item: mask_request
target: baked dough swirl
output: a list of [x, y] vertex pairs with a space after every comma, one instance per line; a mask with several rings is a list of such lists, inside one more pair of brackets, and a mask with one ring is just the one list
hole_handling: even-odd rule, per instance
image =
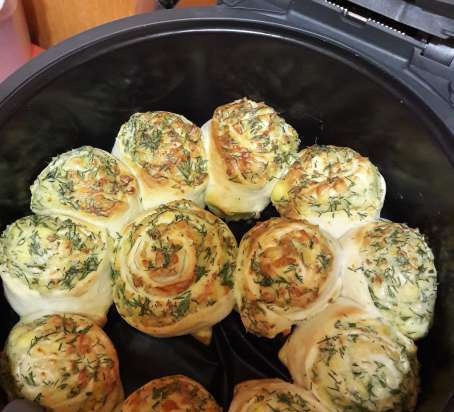
[[117, 354], [111, 342], [105, 333], [89, 319], [76, 315], [59, 315], [45, 316], [28, 323], [18, 323], [11, 331], [6, 344], [2, 360], [2, 367], [7, 388], [11, 397], [22, 397], [33, 401], [54, 412], [113, 412], [123, 402], [123, 389], [120, 379]]
[[110, 154], [102, 150], [88, 146], [84, 146], [56, 156], [38, 176], [31, 188], [31, 210], [38, 214], [60, 214], [78, 218], [108, 229], [111, 232], [117, 232], [130, 220], [141, 211], [140, 200], [136, 179], [125, 165]]
[[342, 236], [346, 231], [359, 224], [374, 220], [379, 217], [382, 208], [386, 190], [385, 182], [378, 170], [367, 158], [362, 156], [350, 148], [343, 147], [314, 145], [302, 150], [284, 178], [275, 185], [271, 197], [273, 203], [281, 216], [298, 219], [305, 219], [312, 223], [316, 224], [336, 237]]
[[116, 248], [114, 262], [114, 301], [121, 316], [134, 327], [153, 336], [164, 337], [191, 334], [206, 342], [210, 339], [211, 327], [228, 315], [234, 306], [233, 287], [233, 274], [237, 250], [236, 240], [225, 223], [210, 213], [198, 207], [189, 200], [175, 201], [146, 212], [124, 228]]
[[151, 411], [156, 412], [221, 412], [222, 410], [213, 398], [202, 385], [187, 377], [182, 375], [174, 375], [152, 380], [131, 394], [125, 401], [120, 412], [147, 412]]
[[418, 389], [416, 346], [411, 341], [382, 319], [363, 309], [351, 300], [340, 298], [337, 302], [328, 306], [325, 310], [301, 325], [288, 340], [279, 354], [281, 359], [289, 370], [296, 384], [312, 391], [325, 407], [331, 410], [341, 412], [345, 411], [396, 412], [409, 412], [414, 410]]
[[3, 233], [1, 239], [0, 274], [2, 278], [7, 300], [24, 321], [51, 313], [63, 312], [76, 313], [89, 317], [102, 325], [106, 320], [106, 314], [112, 302], [110, 255], [108, 244], [108, 237], [106, 232], [98, 227], [72, 218], [60, 216], [31, 215], [15, 221]]
[[406, 225], [383, 220], [379, 220], [362, 226], [347, 233], [341, 238], [345, 259], [343, 295], [351, 298], [364, 306], [374, 307], [378, 309], [380, 313], [404, 334], [409, 338], [416, 339], [423, 337], [427, 332], [432, 322], [437, 290], [437, 274], [434, 264], [434, 257], [422, 234], [416, 229], [411, 229]]
[[284, 175], [295, 158], [298, 144], [298, 136], [295, 130], [280, 117], [275, 110], [263, 103], [258, 103], [244, 98], [219, 107], [215, 111], [212, 119], [202, 127], [204, 141], [208, 158], [209, 182], [205, 199], [208, 206], [213, 212], [229, 220], [237, 220], [260, 216], [261, 211], [268, 205], [272, 189], [278, 178]]
[[247, 330], [257, 335], [272, 338], [281, 332], [288, 333], [293, 325], [324, 309], [331, 299], [335, 298], [340, 290], [341, 263], [338, 242], [327, 233], [307, 222], [282, 218], [275, 218], [259, 223], [244, 236], [240, 244], [235, 275], [235, 296], [242, 320]]
[[184, 199], [193, 200], [200, 208], [204, 206], [204, 193], [208, 182], [207, 163], [205, 151], [203, 146], [201, 130], [184, 116], [164, 111], [135, 113], [121, 128], [111, 153], [126, 163], [136, 176], [139, 184], [144, 208], [149, 209], [174, 200]]
[[310, 392], [303, 389], [293, 384], [277, 379], [260, 379], [256, 380], [246, 381], [237, 385], [234, 390], [234, 396], [228, 412], [324, 412], [328, 412]]

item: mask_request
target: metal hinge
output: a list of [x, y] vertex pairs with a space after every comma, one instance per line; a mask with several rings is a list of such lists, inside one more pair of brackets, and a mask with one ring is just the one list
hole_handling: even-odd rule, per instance
[[345, 17], [349, 18], [358, 22], [359, 23], [366, 23], [370, 20], [368, 17], [364, 16], [363, 15], [352, 11], [345, 7], [330, 0], [324, 0], [326, 4], [332, 8], [333, 8], [344, 14]]
[[415, 47], [411, 58], [408, 64], [408, 70], [425, 82], [431, 86], [433, 90], [447, 101], [454, 107], [454, 48], [443, 44], [427, 43], [423, 49]]
[[[431, 10], [420, 6], [418, 2], [410, 2], [407, 0], [347, 0], [348, 2], [361, 7], [393, 21], [397, 23], [428, 34], [428, 35], [435, 36], [440, 39], [445, 39], [454, 38], [454, 19], [445, 15], [437, 14]], [[450, 7], [454, 10], [454, 3]]]
[[421, 54], [427, 58], [442, 64], [446, 66], [452, 66], [454, 59], [454, 47], [451, 47], [445, 44], [440, 44], [428, 43], [424, 49]]
[[387, 31], [390, 31], [396, 34], [403, 35], [407, 35], [401, 28], [391, 27], [390, 25], [386, 24], [378, 18], [371, 17], [356, 11], [353, 11], [349, 8], [334, 1], [337, 0], [323, 0], [327, 6], [337, 10], [343, 14], [346, 18], [357, 23], [362, 24], [369, 24], [378, 27]]
[[[454, 106], [454, 47], [446, 39], [454, 35], [454, 20], [447, 17], [438, 21], [436, 15], [424, 11], [402, 0], [388, 0], [384, 1], [368, 0], [221, 0], [220, 3], [230, 7], [256, 11], [275, 16], [283, 16], [291, 14], [292, 9], [300, 11], [302, 2], [312, 2], [336, 11], [353, 25], [368, 25], [398, 37], [404, 38], [414, 47], [412, 55], [407, 64], [407, 69], [430, 87], [447, 102]], [[423, 26], [426, 30], [426, 38], [415, 36], [415, 25], [417, 20], [411, 20], [415, 16], [423, 19]], [[428, 22], [439, 22], [433, 27], [427, 27]], [[383, 15], [378, 14], [379, 4], [386, 9], [381, 9]], [[407, 26], [406, 21], [412, 21], [413, 25]], [[439, 36], [433, 35], [431, 39], [427, 33], [438, 34]], [[368, 9], [366, 5], [374, 6]]]
[[[374, 25], [388, 31], [393, 31], [413, 39], [414, 48], [413, 53], [408, 63], [408, 69], [427, 84], [445, 100], [454, 106], [454, 45], [449, 41], [449, 37], [454, 37], [454, 20], [427, 12], [413, 4], [400, 0], [377, 1], [373, 0], [324, 0], [329, 6], [338, 8], [345, 16], [359, 23]], [[414, 37], [415, 28], [424, 31], [426, 39], [425, 41]], [[380, 15], [392, 22], [393, 27], [383, 24]], [[357, 4], [360, 8], [355, 8], [353, 13], [348, 4]], [[370, 11], [381, 15], [372, 14], [376, 19], [370, 17]], [[405, 32], [396, 28], [404, 27]], [[365, 14], [360, 14], [362, 9]], [[419, 21], [420, 26], [416, 27]]]
[[368, 17], [364, 16], [361, 14], [351, 11], [347, 9], [346, 11], [345, 9], [344, 15], [348, 18], [355, 20], [360, 23], [366, 23], [370, 20]]
[[[346, 17], [357, 23], [373, 25], [384, 30], [393, 32], [413, 39], [414, 48], [413, 53], [408, 63], [408, 70], [418, 77], [446, 101], [454, 107], [454, 45], [447, 40], [454, 35], [454, 20], [429, 13], [412, 4], [399, 0], [378, 1], [374, 0], [324, 0], [326, 5], [336, 9]], [[415, 32], [415, 25], [419, 20], [427, 38], [427, 33], [432, 34], [431, 42], [427, 42], [409, 35]], [[390, 21], [393, 27], [383, 23], [383, 19], [375, 14], [368, 14], [369, 11], [380, 13]], [[351, 2], [360, 6], [352, 11], [350, 7]], [[412, 22], [412, 26], [405, 30], [406, 24]]]

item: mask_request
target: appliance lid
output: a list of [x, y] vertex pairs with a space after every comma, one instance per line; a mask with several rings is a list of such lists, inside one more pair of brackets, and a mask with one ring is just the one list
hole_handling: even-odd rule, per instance
[[383, 24], [394, 23], [399, 27], [404, 27], [414, 29], [431, 36], [446, 40], [454, 39], [454, 0], [332, 0], [221, 0], [218, 2], [230, 7], [252, 9], [258, 11], [273, 11], [295, 7], [300, 3], [316, 3], [331, 7], [341, 8], [345, 14], [361, 21], [372, 19], [377, 20]]
[[[454, 120], [454, 59], [450, 54], [452, 49], [446, 46], [447, 56], [443, 56], [441, 45], [423, 40], [372, 19], [357, 18], [346, 13], [345, 9], [323, 0], [251, 0], [243, 1], [225, 0], [222, 6], [205, 8], [164, 10], [155, 13], [138, 15], [116, 21], [80, 34], [50, 49], [27, 64], [3, 82], [0, 88], [0, 104], [5, 103], [0, 113], [0, 122], [16, 110], [18, 102], [25, 102], [32, 91], [30, 83], [43, 84], [73, 66], [105, 51], [106, 48], [116, 47], [141, 33], [149, 37], [157, 32], [174, 33], [179, 30], [232, 30], [255, 29], [288, 34], [308, 36], [344, 51], [351, 57], [353, 65], [357, 58], [370, 64], [394, 79], [424, 103], [424, 107], [446, 127], [446, 135], [453, 136], [442, 143], [453, 148], [450, 152], [454, 163]], [[14, 100], [14, 104], [6, 103]]]
[[[408, 72], [415, 76], [427, 87], [437, 94], [450, 106], [450, 111], [454, 106], [454, 0], [287, 0], [219, 0], [220, 4], [228, 8], [259, 13], [263, 16], [274, 18], [289, 26], [301, 28], [314, 27], [316, 31], [325, 32], [336, 31], [334, 37], [348, 45], [357, 41], [368, 47], [367, 54], [377, 61], [381, 61], [389, 66], [394, 65], [401, 73]], [[374, 50], [380, 49], [386, 53], [382, 56], [376, 55]], [[395, 55], [399, 55], [400, 62], [392, 61]], [[401, 55], [404, 48], [413, 52]], [[441, 12], [448, 13], [442, 17]]]
[[407, 0], [348, 0], [348, 2], [364, 8], [394, 21], [405, 25], [442, 39], [454, 39], [454, 0], [417, 0], [410, 2]]

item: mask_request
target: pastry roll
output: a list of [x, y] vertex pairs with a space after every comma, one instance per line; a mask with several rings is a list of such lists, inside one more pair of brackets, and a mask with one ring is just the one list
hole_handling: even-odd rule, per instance
[[24, 321], [50, 313], [63, 312], [77, 313], [89, 317], [101, 325], [105, 322], [107, 313], [112, 301], [110, 255], [108, 248], [107, 234], [103, 229], [68, 217], [37, 215], [31, 215], [15, 221], [2, 234], [0, 246], [0, 271], [7, 300]]
[[362, 223], [374, 220], [379, 217], [384, 201], [386, 189], [385, 181], [375, 166], [366, 158], [349, 148], [343, 147], [314, 145], [302, 150], [285, 177], [275, 185], [271, 197], [274, 205], [281, 216], [297, 219], [305, 219], [312, 223], [316, 224], [336, 237], [340, 237], [348, 230]]
[[203, 136], [208, 158], [209, 182], [205, 198], [208, 207], [216, 214], [230, 220], [237, 220], [258, 217], [263, 209], [268, 205], [272, 189], [278, 178], [284, 175], [295, 158], [299, 140], [296, 131], [279, 116], [275, 110], [263, 103], [257, 103], [246, 98], [218, 107], [215, 111], [212, 119], [202, 127]]
[[56, 314], [42, 317], [27, 323], [18, 323], [11, 331], [7, 340], [2, 359], [3, 377], [5, 385], [11, 397], [21, 397], [35, 402], [49, 410], [56, 412], [113, 412], [123, 402], [123, 391], [120, 379], [117, 354], [111, 342], [102, 329], [86, 318], [76, 315], [64, 315]]
[[432, 321], [437, 289], [437, 276], [432, 252], [422, 236], [417, 229], [412, 229], [405, 225], [383, 220], [379, 220], [364, 225], [347, 233], [341, 240], [345, 255], [345, 262], [343, 295], [355, 300], [363, 305], [378, 309], [382, 316], [388, 320], [404, 334], [409, 338], [418, 339], [426, 334]]
[[244, 236], [240, 244], [235, 275], [235, 296], [242, 320], [247, 330], [257, 335], [272, 338], [281, 332], [289, 333], [292, 325], [324, 309], [331, 299], [335, 298], [340, 290], [341, 263], [338, 242], [327, 233], [315, 226], [306, 222], [282, 218], [274, 218], [267, 221], [259, 223]]
[[416, 346], [411, 341], [382, 319], [363, 309], [351, 300], [340, 298], [336, 303], [329, 305], [326, 309], [297, 328], [281, 350], [279, 356], [290, 372], [296, 384], [312, 391], [325, 407], [332, 411], [409, 412], [414, 410], [418, 388], [418, 368], [416, 354]]
[[142, 201], [145, 209], [152, 208], [174, 200], [187, 199], [194, 201], [199, 207], [204, 207], [204, 193], [208, 182], [207, 163], [205, 151], [203, 146], [201, 130], [186, 118], [177, 114], [162, 111], [133, 114], [127, 122], [123, 124], [116, 139], [112, 153], [127, 164], [136, 175], [141, 191]]
[[78, 218], [105, 228], [112, 232], [117, 232], [130, 220], [140, 212], [140, 199], [135, 178], [126, 166], [110, 154], [100, 149], [86, 146], [58, 155], [50, 163], [39, 175], [31, 187], [31, 210], [38, 214], [60, 214]]
[[182, 375], [174, 375], [153, 380], [143, 386], [134, 392], [124, 401], [121, 412], [170, 412], [221, 412], [222, 410], [213, 398], [202, 385], [187, 377]]
[[282, 412], [286, 411], [293, 412], [328, 412], [311, 393], [295, 385], [279, 379], [257, 379], [243, 382], [237, 385], [234, 390], [234, 396], [228, 412]]
[[233, 289], [233, 274], [237, 250], [236, 240], [225, 223], [215, 216], [185, 199], [168, 203], [145, 213], [125, 227], [116, 246], [114, 262], [114, 301], [120, 314], [130, 325], [152, 336], [165, 337], [192, 334], [206, 343], [210, 340], [211, 327], [230, 313], [234, 305]]

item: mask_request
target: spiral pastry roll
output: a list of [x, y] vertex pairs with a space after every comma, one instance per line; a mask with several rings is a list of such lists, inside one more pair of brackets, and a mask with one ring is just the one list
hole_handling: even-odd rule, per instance
[[60, 214], [78, 218], [108, 229], [112, 232], [117, 232], [130, 220], [141, 211], [139, 194], [135, 178], [126, 166], [110, 154], [100, 149], [86, 146], [58, 155], [50, 163], [38, 176], [31, 188], [31, 210], [38, 214]]
[[88, 319], [77, 315], [48, 315], [27, 323], [19, 323], [12, 330], [7, 340], [2, 360], [2, 366], [7, 388], [11, 397], [20, 397], [36, 402], [48, 410], [58, 412], [113, 412], [123, 402], [123, 391], [119, 374], [117, 354], [110, 340], [102, 330]]
[[121, 412], [147, 412], [151, 411], [156, 412], [221, 412], [222, 410], [213, 398], [202, 385], [187, 377], [182, 375], [175, 375], [156, 379], [151, 381], [134, 392], [124, 401]]
[[161, 111], [156, 112], [136, 113], [122, 126], [117, 137], [112, 153], [127, 164], [136, 175], [141, 191], [142, 201], [145, 208], [153, 208], [173, 200], [186, 199], [193, 200], [200, 208], [204, 206], [204, 194], [208, 181], [207, 163], [205, 151], [203, 146], [201, 130], [186, 118], [177, 114]]
[[233, 274], [237, 251], [236, 240], [225, 223], [210, 213], [185, 200], [172, 202], [147, 212], [131, 223], [122, 232], [122, 236], [116, 247], [114, 262], [114, 301], [121, 316], [132, 326], [153, 336], [164, 337], [192, 334], [204, 342], [209, 342], [211, 327], [228, 315], [234, 306], [233, 287]]
[[296, 384], [312, 391], [325, 407], [333, 411], [408, 412], [413, 411], [416, 402], [418, 386], [416, 347], [411, 341], [382, 319], [363, 309], [351, 300], [341, 298], [335, 303], [330, 305], [322, 312], [302, 324], [290, 337], [279, 354], [281, 359], [289, 370]]
[[417, 229], [412, 229], [405, 225], [383, 220], [378, 220], [364, 225], [347, 233], [341, 240], [345, 253], [345, 262], [343, 295], [355, 300], [363, 305], [377, 308], [383, 317], [387, 319], [404, 334], [409, 338], [418, 339], [426, 334], [432, 321], [437, 290], [437, 275], [434, 263], [434, 257], [424, 238]]
[[247, 330], [257, 335], [272, 338], [281, 332], [289, 333], [292, 325], [325, 308], [329, 301], [337, 296], [340, 290], [340, 281], [341, 267], [338, 242], [328, 234], [317, 227], [306, 222], [281, 218], [275, 218], [258, 224], [245, 235], [240, 244], [235, 275], [235, 296], [242, 320]]
[[110, 255], [108, 248], [107, 234], [103, 229], [68, 217], [37, 215], [32, 215], [17, 220], [4, 231], [1, 238], [0, 274], [2, 278], [6, 296], [13, 309], [25, 320], [51, 313], [62, 312], [78, 313], [87, 316], [101, 324], [105, 322], [107, 313], [112, 301]]
[[209, 182], [205, 198], [207, 205], [214, 213], [231, 220], [237, 220], [260, 216], [261, 211], [268, 205], [272, 189], [278, 178], [284, 175], [295, 158], [299, 140], [296, 131], [279, 116], [275, 110], [263, 103], [258, 103], [244, 98], [217, 108], [213, 114], [213, 118], [202, 127], [205, 146], [208, 157]]
[[312, 223], [316, 224], [336, 237], [342, 236], [345, 232], [361, 223], [370, 221], [379, 217], [384, 201], [386, 189], [385, 181], [375, 166], [366, 158], [349, 148], [343, 147], [314, 145], [302, 150], [286, 176], [274, 186], [271, 198], [274, 205], [281, 216], [298, 219], [305, 219]]
[[234, 396], [228, 412], [282, 412], [286, 411], [293, 412], [328, 412], [310, 392], [290, 383], [277, 379], [260, 379], [243, 382], [236, 386], [234, 392]]

